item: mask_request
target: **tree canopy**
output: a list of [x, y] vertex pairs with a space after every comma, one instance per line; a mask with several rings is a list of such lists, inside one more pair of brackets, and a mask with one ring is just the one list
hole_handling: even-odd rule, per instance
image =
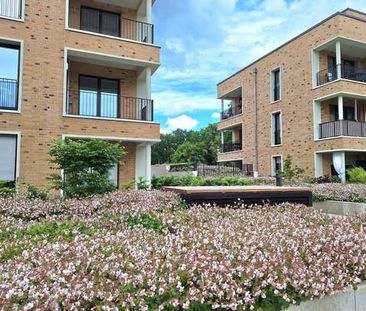
[[193, 163], [216, 164], [217, 160], [217, 149], [219, 145], [219, 134], [217, 130], [216, 124], [210, 124], [209, 126], [198, 131], [189, 130], [191, 131], [179, 129], [169, 134], [161, 135], [161, 142], [153, 146], [152, 153], [152, 164], [173, 163], [184, 163], [188, 162]]

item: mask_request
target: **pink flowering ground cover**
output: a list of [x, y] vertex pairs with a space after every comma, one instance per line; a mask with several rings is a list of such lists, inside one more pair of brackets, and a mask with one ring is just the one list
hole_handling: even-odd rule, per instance
[[212, 206], [194, 206], [188, 209], [178, 201], [174, 194], [158, 192], [135, 192], [117, 193], [85, 200], [41, 201], [18, 198], [0, 198], [0, 306], [5, 310], [18, 309], [27, 310], [111, 310], [279, 310], [295, 303], [333, 293], [350, 285], [356, 286], [366, 278], [366, 234], [363, 227], [366, 217], [331, 218], [305, 206], [285, 204], [273, 207], [268, 206], [245, 209], [241, 207], [223, 209]]
[[313, 186], [313, 195], [315, 200], [320, 201], [332, 200], [339, 201], [355, 202], [362, 203], [366, 203], [366, 184], [353, 184], [331, 183], [325, 184], [317, 184]]

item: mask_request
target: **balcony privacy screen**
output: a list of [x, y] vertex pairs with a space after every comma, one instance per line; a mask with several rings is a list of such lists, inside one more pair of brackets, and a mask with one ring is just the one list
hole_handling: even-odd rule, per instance
[[0, 151], [1, 149], [0, 156], [0, 181], [15, 181], [16, 162], [17, 142], [17, 137], [14, 135], [0, 135]]
[[22, 14], [21, 9], [22, 11], [22, 0], [0, 0], [0, 16], [18, 19], [20, 19]]

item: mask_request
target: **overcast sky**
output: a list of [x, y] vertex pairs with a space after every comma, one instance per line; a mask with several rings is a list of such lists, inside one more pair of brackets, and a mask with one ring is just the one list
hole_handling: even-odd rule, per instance
[[251, 62], [334, 13], [349, 7], [366, 12], [366, 0], [360, 0], [183, 0], [156, 0], [153, 10], [156, 43], [162, 47], [161, 60], [162, 65], [153, 78], [153, 97], [155, 101], [156, 117], [161, 124], [162, 132], [166, 133], [178, 128], [187, 129], [198, 129], [206, 126], [210, 123], [217, 122], [221, 106], [216, 97], [216, 89], [217, 83], [244, 67]]

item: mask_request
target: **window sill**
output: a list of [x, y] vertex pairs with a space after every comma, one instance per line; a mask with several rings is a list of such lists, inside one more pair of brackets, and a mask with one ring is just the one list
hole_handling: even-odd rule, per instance
[[13, 110], [1, 109], [0, 107], [0, 113], [10, 113], [15, 114], [19, 114], [22, 112], [19, 110]]
[[1, 19], [9, 20], [19, 22], [24, 22], [24, 17], [20, 18], [16, 18], [4, 16], [0, 16], [0, 20]]
[[278, 99], [280, 100], [272, 101], [271, 100], [270, 104], [274, 104], [278, 103], [282, 101], [282, 99]]

